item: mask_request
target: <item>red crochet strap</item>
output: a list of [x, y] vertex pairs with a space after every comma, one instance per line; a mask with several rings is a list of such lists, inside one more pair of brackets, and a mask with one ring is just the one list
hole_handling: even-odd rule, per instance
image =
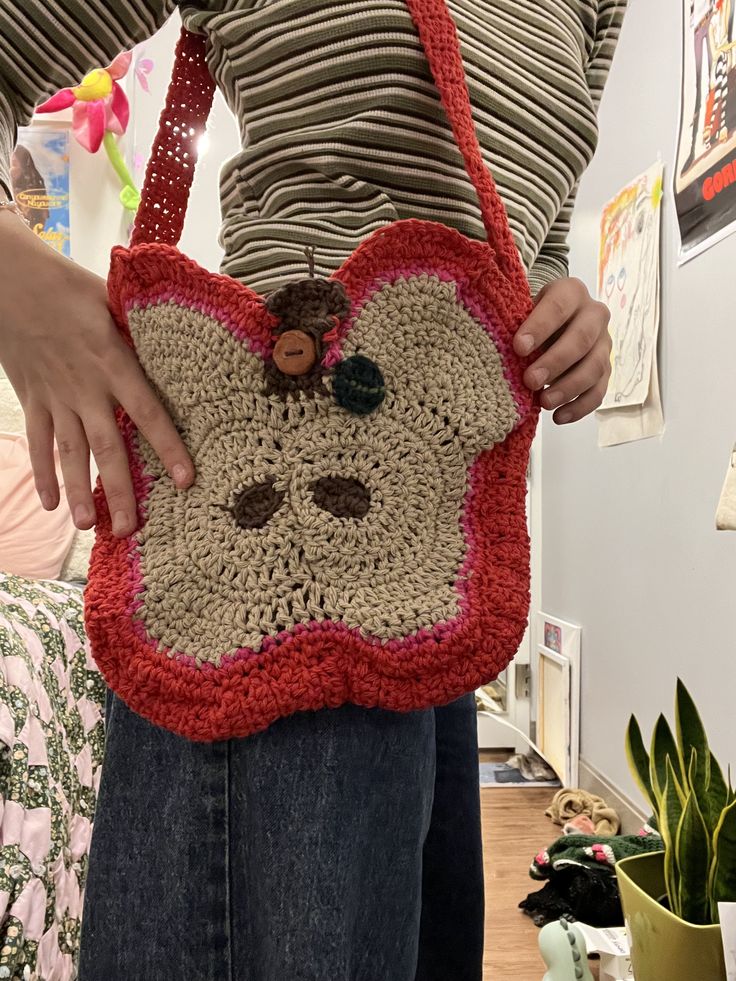
[[177, 44], [175, 62], [164, 108], [160, 118], [158, 131], [147, 167], [144, 185], [131, 239], [131, 245], [157, 241], [177, 245], [181, 235], [196, 162], [198, 142], [204, 132], [214, 96], [215, 83], [208, 69], [205, 56], [205, 38], [183, 29]]
[[496, 252], [498, 262], [507, 274], [513, 277], [524, 273], [508, 221], [506, 211], [489, 170], [483, 160], [472, 113], [460, 46], [455, 25], [445, 0], [406, 0], [418, 32], [457, 144], [463, 156], [466, 170], [478, 196], [483, 221], [489, 242]]

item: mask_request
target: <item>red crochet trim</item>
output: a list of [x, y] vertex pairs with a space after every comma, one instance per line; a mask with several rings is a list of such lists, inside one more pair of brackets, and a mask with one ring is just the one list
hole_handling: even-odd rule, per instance
[[[472, 575], [464, 585], [463, 614], [454, 625], [439, 625], [435, 635], [404, 639], [401, 657], [374, 639], [357, 637], [338, 622], [299, 626], [276, 639], [264, 652], [220, 669], [197, 670], [167, 656], [137, 634], [131, 616], [135, 588], [131, 578], [131, 557], [136, 547], [134, 538], [120, 541], [112, 536], [109, 514], [101, 487], [95, 491], [99, 520], [86, 599], [86, 618], [93, 654], [107, 682], [132, 709], [153, 722], [190, 739], [204, 741], [248, 735], [295, 711], [333, 707], [347, 702], [405, 711], [441, 704], [495, 678], [515, 654], [525, 631], [529, 602], [529, 546], [525, 506], [527, 461], [538, 413], [521, 381], [525, 365], [511, 351], [512, 334], [528, 314], [532, 300], [497, 267], [490, 247], [437, 223], [409, 220], [378, 229], [335, 274], [356, 304], [371, 284], [389, 280], [392, 269], [410, 262], [455, 278], [463, 292], [482, 310], [492, 311], [499, 328], [494, 338], [505, 359], [511, 388], [520, 393], [521, 424], [502, 444], [480, 456], [473, 467], [463, 518], [466, 538], [472, 539]], [[258, 350], [271, 343], [271, 324], [258, 294], [231, 278], [211, 274], [169, 246], [155, 244], [114, 251], [110, 282], [111, 310], [127, 339], [126, 308], [179, 289], [227, 311], [231, 331]], [[122, 420], [132, 466], [138, 469], [132, 423]], [[145, 506], [145, 492], [141, 489], [139, 504]]]

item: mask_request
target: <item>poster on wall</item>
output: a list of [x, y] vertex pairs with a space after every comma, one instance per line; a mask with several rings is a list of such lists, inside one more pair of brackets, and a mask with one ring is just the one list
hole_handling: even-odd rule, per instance
[[735, 26], [736, 0], [681, 0], [683, 12], [683, 35], [679, 138], [673, 185], [680, 235], [680, 263], [687, 261], [736, 230], [736, 85]]
[[611, 312], [609, 328], [612, 340], [611, 375], [606, 395], [597, 414], [600, 447], [658, 435], [662, 432], [663, 424], [657, 370], [657, 343], [660, 315], [660, 238], [663, 167], [658, 161], [624, 187], [604, 206], [601, 216], [597, 288], [598, 298], [608, 306]]
[[11, 185], [14, 197], [34, 232], [48, 244], [66, 256], [71, 255], [70, 224], [70, 183], [69, 128], [57, 125], [35, 124], [19, 128], [17, 143], [11, 157]]

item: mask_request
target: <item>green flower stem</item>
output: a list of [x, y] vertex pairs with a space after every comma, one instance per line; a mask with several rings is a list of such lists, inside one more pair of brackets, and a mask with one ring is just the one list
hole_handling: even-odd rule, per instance
[[107, 155], [123, 186], [121, 194], [121, 201], [127, 210], [133, 211], [137, 209], [140, 197], [131, 175], [120, 152], [117, 140], [112, 132], [106, 131], [104, 135], [103, 142]]

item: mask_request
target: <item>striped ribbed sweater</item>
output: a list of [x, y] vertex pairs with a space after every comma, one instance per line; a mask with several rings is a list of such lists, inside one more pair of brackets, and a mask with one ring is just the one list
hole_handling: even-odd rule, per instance
[[[474, 238], [484, 238], [480, 212], [404, 0], [95, 0], [0, 0], [0, 178], [6, 185], [15, 126], [27, 123], [38, 100], [59, 88], [77, 83], [90, 68], [109, 63], [117, 52], [151, 35], [177, 7], [187, 27], [207, 35], [209, 66], [240, 125], [243, 150], [222, 168], [223, 270], [263, 293], [304, 272], [303, 245], [314, 244], [317, 274], [328, 275], [377, 227], [399, 219], [418, 218], [443, 222]], [[567, 273], [567, 237], [577, 182], [593, 155], [597, 139], [596, 112], [621, 26], [627, 0], [447, 0], [459, 34], [473, 111], [483, 154], [496, 179], [533, 290]]]

